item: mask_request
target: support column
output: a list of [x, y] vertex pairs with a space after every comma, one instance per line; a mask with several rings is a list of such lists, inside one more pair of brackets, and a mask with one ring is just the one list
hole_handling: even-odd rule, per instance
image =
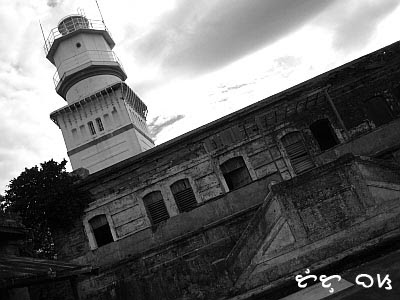
[[326, 97], [334, 112], [339, 122], [344, 130], [346, 134], [346, 139], [348, 139], [349, 138], [349, 134], [347, 129], [340, 115], [335, 106], [333, 101], [328, 92], [327, 89], [324, 89], [324, 92]]

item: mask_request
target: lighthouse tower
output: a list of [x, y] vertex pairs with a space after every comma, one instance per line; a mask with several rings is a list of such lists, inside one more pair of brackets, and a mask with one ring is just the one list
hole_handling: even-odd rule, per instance
[[67, 105], [51, 113], [50, 117], [61, 129], [73, 169], [84, 168], [93, 173], [133, 156], [154, 146], [146, 123], [147, 107], [125, 82], [127, 76], [119, 60], [112, 50], [115, 44], [108, 30], [103, 21], [89, 20], [82, 14], [68, 16], [62, 19], [56, 28], [52, 29], [44, 46], [47, 59], [55, 66], [57, 70], [53, 78], [57, 93], [66, 101]]

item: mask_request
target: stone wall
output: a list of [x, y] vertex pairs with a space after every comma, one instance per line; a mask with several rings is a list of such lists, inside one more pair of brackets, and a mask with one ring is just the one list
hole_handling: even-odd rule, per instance
[[[400, 233], [400, 189], [397, 188], [400, 183], [400, 171], [399, 166], [371, 160], [363, 160], [347, 155], [338, 160], [289, 181], [273, 186], [273, 191], [259, 210], [237, 244], [227, 258], [227, 266], [234, 284], [235, 293], [240, 294], [259, 287], [265, 290], [290, 281], [292, 288], [296, 283], [293, 277], [307, 268], [312, 269], [314, 274], [333, 264], [337, 265], [347, 257], [353, 256], [351, 263], [360, 264], [369, 258], [363, 253], [367, 252], [377, 254], [373, 249], [397, 240]], [[379, 192], [372, 189], [371, 178], [380, 188]], [[347, 264], [343, 263], [339, 270], [345, 270]]]
[[[392, 188], [400, 186], [399, 166], [376, 160], [355, 158], [350, 154], [338, 160], [317, 168], [305, 174], [273, 186], [261, 207], [254, 213], [259, 206], [246, 210], [203, 227], [145, 251], [120, 259], [118, 263], [103, 264], [99, 270], [99, 275], [84, 279], [78, 284], [82, 299], [154, 299], [227, 299], [256, 289], [279, 286], [281, 279], [293, 281], [289, 291], [293, 291], [294, 274], [308, 267], [314, 270], [334, 264], [350, 255], [356, 256], [358, 260], [352, 260], [362, 264], [364, 256], [356, 253], [362, 253], [386, 241], [399, 237], [400, 189], [396, 188], [396, 198]], [[231, 199], [222, 198], [225, 204], [234, 203], [238, 205], [246, 193], [230, 192]], [[261, 180], [248, 185], [249, 190], [256, 189], [251, 185], [260, 184], [268, 192], [265, 181]], [[219, 207], [224, 211], [223, 204], [213, 201], [214, 210]], [[372, 190], [379, 186], [379, 192]], [[391, 192], [386, 194], [382, 189]]]

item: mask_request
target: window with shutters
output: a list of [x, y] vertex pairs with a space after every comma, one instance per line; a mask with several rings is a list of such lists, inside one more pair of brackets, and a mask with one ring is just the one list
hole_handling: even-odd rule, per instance
[[373, 121], [376, 126], [379, 126], [387, 123], [394, 119], [393, 118], [392, 112], [387, 103], [383, 97], [373, 97], [365, 102], [367, 112], [367, 116], [369, 120]]
[[223, 163], [220, 167], [223, 174], [225, 180], [228, 186], [229, 190], [233, 190], [241, 187], [251, 182], [252, 180], [248, 170], [242, 157], [238, 156], [230, 159]]
[[106, 215], [102, 214], [94, 217], [91, 219], [89, 221], [97, 246], [100, 247], [109, 243], [113, 242], [113, 239], [111, 231]]
[[160, 191], [155, 191], [150, 193], [143, 197], [143, 201], [147, 211], [150, 220], [152, 224], [152, 225], [156, 225], [166, 220], [170, 217], [165, 205], [162, 195]]
[[310, 129], [315, 139], [318, 143], [321, 150], [323, 151], [331, 148], [338, 144], [338, 141], [336, 136], [332, 128], [328, 119], [323, 119], [315, 121], [313, 124], [310, 125]]
[[314, 167], [314, 164], [309, 153], [305, 144], [301, 132], [293, 132], [288, 134], [287, 134], [281, 138], [282, 145], [283, 145], [288, 155], [291, 164], [296, 174], [300, 174]]
[[188, 179], [181, 179], [172, 184], [170, 187], [175, 200], [176, 204], [178, 208], [181, 213], [190, 211], [196, 207], [197, 206], [197, 202], [192, 188]]

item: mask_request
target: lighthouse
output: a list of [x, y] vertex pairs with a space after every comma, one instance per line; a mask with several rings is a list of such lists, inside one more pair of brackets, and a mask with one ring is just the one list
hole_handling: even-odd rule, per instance
[[84, 13], [63, 17], [56, 28], [52, 29], [45, 42], [44, 49], [48, 60], [57, 68], [53, 78], [56, 91], [68, 104], [51, 113], [50, 117], [61, 130], [67, 148], [67, 152], [73, 169], [85, 168], [91, 173], [99, 171], [142, 152], [154, 147], [146, 122], [147, 108], [143, 102], [125, 82], [127, 76], [119, 60], [113, 51], [115, 43], [103, 21], [87, 19]]

